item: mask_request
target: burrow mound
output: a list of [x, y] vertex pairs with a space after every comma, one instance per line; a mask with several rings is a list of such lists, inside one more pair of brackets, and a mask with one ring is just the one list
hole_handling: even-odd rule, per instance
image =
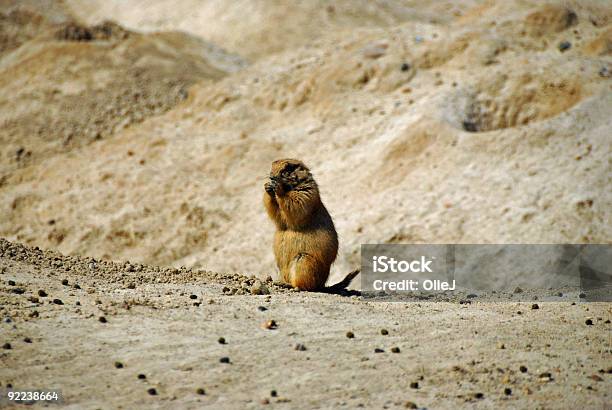
[[519, 126], [553, 117], [569, 109], [582, 99], [584, 93], [579, 82], [573, 79], [556, 78], [551, 75], [546, 78], [526, 73], [513, 77], [502, 75], [490, 81], [481, 83], [458, 91], [448, 99], [444, 109], [447, 118], [455, 126], [469, 132], [483, 132]]

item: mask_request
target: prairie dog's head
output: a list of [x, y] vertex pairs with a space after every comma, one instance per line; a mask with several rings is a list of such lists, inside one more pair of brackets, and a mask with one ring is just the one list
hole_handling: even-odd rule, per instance
[[270, 178], [273, 182], [280, 183], [287, 190], [299, 189], [316, 188], [315, 182], [309, 169], [301, 161], [294, 159], [281, 159], [273, 162], [271, 167]]

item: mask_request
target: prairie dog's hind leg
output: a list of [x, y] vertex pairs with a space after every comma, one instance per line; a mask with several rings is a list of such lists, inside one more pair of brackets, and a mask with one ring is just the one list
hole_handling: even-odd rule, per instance
[[305, 253], [300, 253], [294, 257], [289, 266], [289, 282], [293, 287], [297, 287], [301, 290], [312, 291], [323, 288], [329, 274], [329, 268], [326, 269], [317, 259], [310, 255]]

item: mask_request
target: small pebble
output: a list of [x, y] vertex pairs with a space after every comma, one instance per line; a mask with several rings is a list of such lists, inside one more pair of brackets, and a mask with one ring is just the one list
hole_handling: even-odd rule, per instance
[[122, 363], [117, 361], [117, 362], [114, 363], [115, 368], [120, 369], [124, 367]]
[[354, 338], [355, 336], [353, 332], [350, 331], [346, 333], [346, 337], [350, 339]]
[[197, 295], [193, 294], [191, 296], [190, 294], [190, 299], [194, 300], [197, 299]]
[[405, 72], [409, 70], [410, 70], [411, 67], [410, 64], [406, 63], [402, 63], [401, 68], [400, 66], [401, 71]]
[[272, 397], [277, 397], [277, 395], [278, 395], [276, 390], [271, 390], [270, 395]]
[[276, 329], [278, 326], [275, 320], [268, 320], [262, 324], [262, 328], [267, 329]]
[[16, 285], [15, 281], [11, 280], [9, 280], [8, 283], [9, 286], [14, 286]]
[[299, 343], [295, 345], [294, 350], [299, 351], [306, 351], [307, 349], [305, 345], [300, 343]]
[[380, 348], [375, 348], [374, 351], [374, 353], [384, 353], [384, 350]]
[[410, 388], [414, 389], [418, 389], [419, 387], [419, 383], [417, 382], [411, 382], [410, 384]]
[[418, 409], [418, 407], [414, 402], [408, 401], [404, 403], [404, 408], [411, 409]]
[[147, 391], [149, 395], [157, 395], [157, 392], [155, 388], [149, 388]]
[[138, 374], [137, 378], [141, 380], [142, 380], [146, 379], [146, 375], [144, 374]]
[[400, 348], [398, 347], [393, 347], [392, 349], [391, 347], [391, 352], [394, 353], [400, 353]]
[[230, 363], [230, 358], [228, 357], [221, 357], [219, 361], [221, 362], [219, 363], [226, 363], [226, 364]]
[[61, 281], [62, 285], [67, 286], [69, 283], [67, 279], [64, 279]]
[[389, 333], [387, 329], [381, 329], [380, 331], [381, 335], [388, 335]]
[[553, 380], [552, 375], [550, 372], [544, 372], [539, 375], [539, 380], [547, 382]]
[[221, 344], [226, 344], [226, 341], [224, 337], [221, 337], [218, 339], [218, 343]]
[[58, 305], [62, 305], [64, 304], [62, 300], [60, 299], [56, 299], [58, 298], [54, 299], [53, 298], [53, 303]]
[[504, 390], [504, 394], [507, 395], [511, 395], [512, 393], [512, 392], [511, 388], [505, 388]]
[[205, 390], [203, 388], [199, 388], [196, 390], [196, 394], [201, 395], [205, 395]]
[[12, 347], [10, 343], [4, 343], [2, 347], [2, 348], [7, 350], [12, 349]]
[[519, 369], [521, 373], [525, 373], [529, 370], [528, 369], [526, 366], [522, 365], [519, 368]]
[[75, 289], [79, 289], [80, 290], [81, 288], [79, 284], [77, 284], [73, 285], [74, 290]]
[[30, 337], [26, 337], [22, 340], [26, 343], [32, 343], [32, 339]]
[[505, 349], [505, 344], [500, 342], [497, 344], [497, 348], [500, 349]]
[[591, 326], [589, 325], [593, 325], [593, 321], [591, 319], [587, 319], [585, 322], [585, 324]]
[[38, 296], [43, 297], [45, 297], [49, 295], [44, 291], [46, 290], [42, 290], [42, 289], [38, 291]]
[[559, 43], [558, 47], [561, 52], [564, 52], [571, 48], [571, 43], [568, 41], [561, 41], [563, 42]]
[[531, 308], [532, 310], [536, 310], [539, 309], [539, 305], [537, 303], [533, 303], [535, 304], [532, 304]]
[[133, 282], [132, 282], [128, 284], [127, 287], [129, 289], [135, 289], [136, 287], [135, 283]]
[[98, 320], [99, 320], [99, 322], [103, 323], [107, 323], [107, 319], [103, 316], [100, 316]]
[[522, 288], [518, 287], [517, 286], [514, 290], [515, 295], [516, 294], [521, 293], [523, 292]]
[[257, 309], [262, 312], [268, 310], [265, 306], [258, 306], [258, 308]]

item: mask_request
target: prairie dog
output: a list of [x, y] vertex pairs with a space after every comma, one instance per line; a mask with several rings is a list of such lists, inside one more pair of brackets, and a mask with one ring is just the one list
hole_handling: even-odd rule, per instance
[[264, 204], [268, 214], [276, 226], [274, 241], [274, 255], [283, 281], [302, 290], [342, 289], [348, 285], [358, 272], [352, 272], [340, 283], [330, 288], [324, 288], [329, 275], [331, 264], [335, 261], [338, 250], [338, 237], [331, 217], [320, 198], [318, 187], [310, 171], [301, 161], [294, 159], [282, 159], [272, 162], [270, 179], [265, 185]]

